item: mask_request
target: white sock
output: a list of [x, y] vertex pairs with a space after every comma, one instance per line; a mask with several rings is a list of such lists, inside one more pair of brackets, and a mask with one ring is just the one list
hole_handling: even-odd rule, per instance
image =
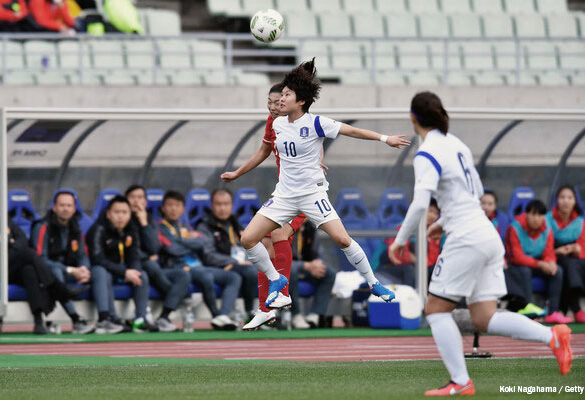
[[489, 322], [487, 332], [491, 334], [495, 334], [518, 339], [536, 341], [544, 343], [548, 345], [552, 338], [552, 329], [534, 321], [520, 314], [505, 311], [503, 312], [495, 312]]
[[253, 264], [257, 266], [259, 270], [265, 274], [269, 280], [274, 281], [280, 279], [280, 274], [276, 270], [271, 262], [269, 254], [263, 244], [259, 242], [255, 246], [251, 248], [246, 250], [247, 255], [249, 259]]
[[465, 363], [462, 339], [461, 334], [453, 318], [451, 313], [433, 313], [425, 317], [431, 327], [432, 333], [434, 339], [442, 359], [451, 377], [452, 381], [459, 385], [465, 385], [470, 379]]
[[341, 249], [344, 253], [349, 262], [356, 268], [366, 280], [370, 286], [377, 282], [370, 265], [367, 257], [365, 253], [358, 243], [352, 239], [351, 244], [347, 247]]

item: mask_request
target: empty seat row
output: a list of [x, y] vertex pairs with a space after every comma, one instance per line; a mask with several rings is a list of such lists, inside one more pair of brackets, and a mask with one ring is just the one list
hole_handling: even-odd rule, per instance
[[311, 10], [315, 12], [328, 12], [342, 10], [353, 13], [366, 11], [375, 12], [399, 12], [426, 13], [430, 12], [457, 13], [461, 12], [490, 13], [535, 13], [548, 14], [553, 13], [560, 14], [568, 12], [566, 0], [297, 0], [293, 1], [287, 0], [207, 0], [208, 11], [213, 15], [239, 17], [251, 16], [259, 10], [271, 8], [282, 12]]
[[325, 36], [338, 37], [370, 37], [381, 38], [385, 37], [460, 38], [509, 38], [513, 37], [526, 38], [585, 38], [585, 13], [541, 16], [537, 14], [522, 14], [513, 16], [502, 14], [477, 15], [473, 14], [395, 14], [361, 13], [353, 15], [331, 12], [324, 14], [317, 14], [309, 12], [285, 14], [285, 40], [274, 42], [277, 46], [287, 44], [286, 36], [295, 37]]

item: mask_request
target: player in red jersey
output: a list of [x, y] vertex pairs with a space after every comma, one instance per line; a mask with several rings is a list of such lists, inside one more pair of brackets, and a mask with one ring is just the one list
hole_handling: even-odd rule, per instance
[[[267, 106], [270, 113], [266, 123], [265, 132], [261, 146], [237, 171], [226, 172], [221, 175], [221, 179], [226, 182], [230, 182], [238, 178], [256, 167], [269, 157], [271, 152], [275, 154], [277, 167], [280, 171], [280, 158], [274, 142], [276, 137], [272, 127], [273, 120], [281, 115], [279, 106], [281, 94], [283, 88], [282, 84], [276, 84], [269, 90]], [[305, 220], [305, 216], [301, 214], [285, 225], [272, 231], [262, 242], [266, 248], [277, 271], [289, 280], [292, 261], [291, 239]], [[262, 325], [274, 321], [276, 317], [276, 312], [266, 307], [265, 302], [268, 295], [269, 282], [265, 274], [259, 271], [258, 275], [259, 309], [252, 320], [243, 327], [244, 330], [256, 330]], [[284, 296], [289, 296], [288, 284], [282, 292]], [[327, 169], [322, 163], [322, 168]]]

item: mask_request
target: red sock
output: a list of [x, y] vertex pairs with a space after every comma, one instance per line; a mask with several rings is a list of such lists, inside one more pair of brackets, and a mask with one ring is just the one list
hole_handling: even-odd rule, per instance
[[[283, 240], [273, 244], [275, 255], [274, 265], [276, 269], [279, 273], [283, 275], [290, 281], [290, 277], [292, 260], [292, 250], [290, 244], [288, 240]], [[285, 288], [281, 291], [284, 295], [289, 296], [289, 285], [287, 284]]]
[[[265, 305], [266, 300], [268, 295], [269, 285], [269, 281], [264, 272], [258, 271], [258, 291], [259, 307], [262, 312], [266, 312], [271, 311]], [[274, 266], [274, 259], [271, 259]]]

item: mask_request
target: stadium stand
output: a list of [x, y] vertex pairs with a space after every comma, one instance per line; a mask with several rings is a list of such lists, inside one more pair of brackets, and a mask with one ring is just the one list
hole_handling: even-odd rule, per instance
[[30, 234], [32, 223], [36, 220], [40, 218], [37, 214], [33, 207], [30, 194], [26, 190], [18, 189], [8, 191], [8, 212], [10, 217], [29, 237]]
[[379, 227], [382, 229], [392, 229], [401, 224], [408, 209], [408, 205], [409, 205], [403, 190], [396, 188], [388, 188], [383, 194], [380, 199], [377, 211], [377, 215], [379, 223]]
[[120, 190], [114, 189], [102, 189], [98, 195], [93, 210], [91, 218], [95, 221], [106, 207], [110, 200], [115, 196], [121, 194]]
[[189, 191], [186, 197], [185, 211], [185, 215], [188, 225], [189, 223], [193, 229], [205, 214], [205, 212], [209, 211], [211, 207], [210, 194], [207, 190], [203, 189], [193, 189]]
[[513, 221], [516, 215], [523, 213], [527, 204], [535, 198], [535, 194], [532, 188], [523, 186], [515, 188], [510, 198], [508, 210], [508, 214], [511, 222]]
[[241, 188], [234, 193], [233, 213], [237, 218], [239, 223], [244, 227], [246, 227], [253, 217], [257, 210], [261, 208], [262, 204], [260, 201], [258, 193], [255, 188]]
[[162, 207], [162, 203], [164, 194], [164, 190], [156, 188], [147, 189], [146, 195], [147, 199], [147, 210], [152, 216], [155, 221], [161, 221], [162, 217], [160, 209]]

